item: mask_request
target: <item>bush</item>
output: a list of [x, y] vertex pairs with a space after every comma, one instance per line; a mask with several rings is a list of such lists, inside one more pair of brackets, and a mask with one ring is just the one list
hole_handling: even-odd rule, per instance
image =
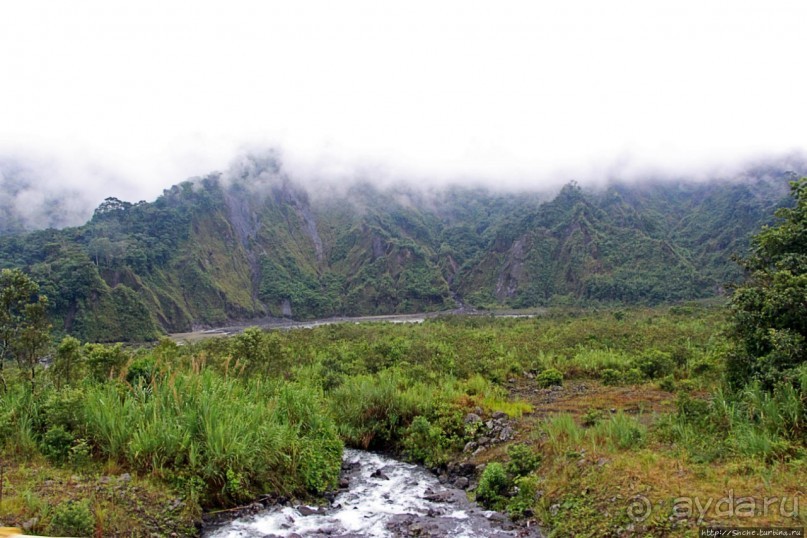
[[607, 368], [600, 371], [600, 379], [604, 385], [614, 386], [623, 385], [633, 385], [641, 383], [645, 377], [638, 368], [631, 368], [624, 371], [608, 368]]
[[476, 492], [476, 499], [486, 507], [495, 510], [501, 510], [504, 505], [507, 494], [512, 485], [502, 464], [498, 462], [491, 462], [486, 467], [481, 477]]
[[444, 434], [443, 429], [436, 425], [432, 425], [425, 416], [417, 416], [405, 431], [403, 443], [405, 453], [407, 457], [415, 461], [422, 462], [428, 467], [434, 467], [447, 462], [447, 453], [450, 443]]
[[68, 460], [74, 468], [80, 468], [89, 464], [91, 460], [91, 452], [90, 447], [85, 439], [77, 439], [70, 448], [68, 454]]
[[95, 518], [89, 507], [89, 500], [86, 499], [79, 502], [70, 501], [62, 502], [54, 509], [49, 528], [49, 532], [53, 535], [60, 536], [80, 536], [85, 537], [93, 535], [95, 527]]
[[515, 520], [530, 516], [536, 500], [536, 496], [538, 488], [536, 478], [532, 476], [522, 476], [515, 479], [516, 495], [507, 503], [507, 513]]
[[582, 418], [582, 424], [589, 427], [594, 426], [602, 420], [603, 416], [603, 411], [601, 410], [591, 408], [585, 413]]
[[107, 345], [90, 343], [84, 345], [84, 353], [86, 357], [86, 362], [91, 374], [96, 380], [101, 381], [117, 376], [124, 368], [129, 359], [129, 355], [123, 349], [120, 343], [108, 346]]
[[696, 383], [691, 379], [684, 379], [679, 382], [677, 387], [679, 392], [690, 392], [696, 389]]
[[156, 360], [152, 355], [135, 359], [128, 367], [126, 374], [126, 381], [131, 384], [134, 385], [141, 382], [148, 384], [152, 381], [157, 371]]
[[39, 431], [44, 432], [53, 427], [58, 426], [69, 432], [75, 432], [80, 429], [84, 421], [82, 411], [85, 394], [81, 388], [67, 388], [57, 391], [52, 391], [45, 398], [39, 409], [37, 424]]
[[624, 384], [633, 385], [640, 384], [643, 380], [643, 375], [641, 371], [637, 368], [630, 368], [622, 374], [622, 379]]
[[680, 392], [677, 399], [676, 404], [679, 416], [688, 423], [693, 424], [704, 424], [708, 419], [710, 414], [709, 403], [707, 401], [689, 396], [686, 392]]
[[622, 380], [622, 374], [617, 370], [609, 368], [605, 368], [600, 373], [600, 379], [602, 383], [606, 385], [613, 386], [621, 384]]
[[66, 336], [59, 344], [53, 358], [53, 363], [49, 369], [49, 373], [54, 381], [57, 387], [61, 387], [63, 383], [70, 384], [76, 380], [81, 378], [81, 373], [83, 369], [84, 356], [81, 353], [81, 345], [78, 339], [71, 336]]
[[49, 459], [56, 463], [62, 463], [66, 461], [71, 447], [75, 439], [73, 435], [65, 430], [62, 426], [54, 426], [46, 432], [40, 445], [42, 453]]
[[673, 392], [676, 387], [674, 378], [672, 375], [668, 375], [659, 380], [658, 385], [660, 389], [669, 392]]
[[563, 384], [563, 374], [555, 368], [548, 368], [539, 374], [536, 379], [537, 384], [542, 388], [546, 388], [552, 386], [559, 386]]
[[525, 476], [537, 469], [541, 462], [541, 455], [537, 453], [531, 448], [524, 444], [514, 444], [507, 448], [507, 454], [510, 459], [507, 465], [507, 472], [514, 477]]
[[643, 355], [634, 361], [635, 367], [639, 369], [643, 376], [649, 379], [656, 379], [671, 374], [675, 366], [672, 356], [668, 353], [657, 350], [653, 350]]

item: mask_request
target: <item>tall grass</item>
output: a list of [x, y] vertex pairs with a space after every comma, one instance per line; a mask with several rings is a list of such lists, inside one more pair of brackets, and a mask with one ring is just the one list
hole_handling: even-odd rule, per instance
[[35, 424], [39, 411], [39, 400], [35, 398], [26, 384], [18, 383], [9, 386], [8, 390], [0, 391], [0, 449], [6, 448], [21, 454], [29, 453], [36, 450], [37, 444], [36, 439]]
[[291, 384], [278, 388], [277, 383], [257, 379], [246, 381], [223, 377], [206, 369], [199, 374], [177, 373], [163, 381], [129, 387], [111, 383], [89, 386], [84, 404], [87, 436], [102, 453], [144, 472], [156, 473], [168, 479], [200, 479], [204, 485], [202, 498], [222, 503], [237, 501], [259, 492], [277, 491], [285, 494], [324, 490], [334, 485], [338, 476], [342, 447], [333, 422], [325, 414], [320, 395], [310, 388]]
[[589, 431], [587, 431], [587, 436], [591, 439], [593, 443], [601, 443], [611, 451], [622, 450], [626, 450], [643, 446], [647, 437], [647, 428], [635, 418], [620, 412], [612, 415], [607, 419], [599, 422]]
[[331, 405], [332, 413], [339, 426], [339, 431], [348, 444], [363, 448], [389, 448], [396, 443], [402, 432], [411, 422], [413, 418], [434, 404], [434, 391], [422, 384], [411, 385], [396, 369], [382, 371], [376, 375], [361, 375], [349, 379], [331, 394]]
[[584, 448], [603, 449], [610, 451], [627, 450], [643, 446], [647, 437], [647, 428], [635, 418], [620, 412], [598, 422], [592, 428], [584, 428], [577, 423], [572, 415], [565, 413], [554, 415], [546, 419], [542, 425], [541, 430], [545, 436], [544, 449], [557, 454], [577, 451]]
[[585, 430], [577, 424], [572, 415], [565, 413], [560, 413], [549, 418], [543, 424], [542, 431], [546, 435], [547, 441], [544, 446], [557, 454], [573, 450], [580, 450], [585, 436]]
[[796, 452], [804, 445], [806, 429], [805, 391], [807, 378], [801, 374], [792, 383], [778, 385], [773, 392], [764, 391], [758, 383], [751, 383], [741, 391], [734, 393], [719, 389], [707, 401], [695, 400], [685, 396], [679, 397], [677, 415], [669, 418], [661, 426], [661, 434], [676, 441], [691, 453], [699, 457], [705, 453], [709, 453], [709, 459], [739, 455], [765, 460], [779, 459]]
[[547, 368], [555, 368], [562, 372], [568, 377], [598, 377], [600, 372], [605, 369], [622, 370], [631, 367], [633, 358], [630, 354], [622, 350], [603, 348], [591, 348], [581, 347], [569, 358], [553, 354], [545, 354], [542, 359], [542, 365]]

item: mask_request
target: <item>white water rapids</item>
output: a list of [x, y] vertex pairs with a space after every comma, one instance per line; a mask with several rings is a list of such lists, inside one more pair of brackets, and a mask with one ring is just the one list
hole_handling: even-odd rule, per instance
[[394, 460], [377, 454], [354, 450], [346, 450], [344, 460], [351, 469], [347, 475], [350, 481], [349, 488], [340, 492], [329, 507], [277, 506], [256, 515], [236, 520], [203, 534], [208, 538], [309, 537], [355, 537], [448, 536], [460, 538], [487, 537], [541, 536], [537, 529], [516, 529], [501, 515], [481, 509], [466, 499], [464, 491], [442, 486], [434, 476], [421, 467]]

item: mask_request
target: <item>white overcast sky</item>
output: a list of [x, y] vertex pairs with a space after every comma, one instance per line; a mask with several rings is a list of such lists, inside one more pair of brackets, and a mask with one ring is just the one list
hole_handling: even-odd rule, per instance
[[99, 190], [99, 199], [111, 194], [152, 200], [162, 189], [187, 177], [222, 168], [244, 148], [278, 146], [301, 174], [340, 175], [357, 167], [430, 181], [475, 177], [499, 181], [538, 182], [617, 169], [625, 172], [650, 167], [686, 171], [761, 155], [807, 149], [807, 39], [807, 1], [593, 0], [511, 2], [441, 1], [143, 1], [6, 1], [0, 2], [0, 154], [47, 164], [51, 180]]

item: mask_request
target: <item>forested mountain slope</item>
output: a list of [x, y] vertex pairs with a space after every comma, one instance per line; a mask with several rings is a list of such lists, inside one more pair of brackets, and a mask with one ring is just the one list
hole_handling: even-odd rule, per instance
[[36, 278], [49, 298], [55, 327], [88, 340], [144, 340], [164, 331], [180, 331], [269, 315], [299, 318], [426, 311], [454, 308], [459, 302], [484, 307], [606, 302], [655, 303], [714, 295], [740, 274], [730, 254], [745, 251], [748, 235], [770, 220], [775, 208], [786, 201], [789, 173], [774, 166], [754, 168], [736, 179], [621, 183], [590, 191], [570, 182], [554, 196], [526, 192], [510, 193], [455, 187], [429, 192], [406, 187], [381, 189], [362, 182], [339, 191], [308, 190], [287, 174], [276, 158], [251, 159], [235, 173], [210, 175], [174, 186], [152, 203], [107, 199], [84, 226], [0, 236], [0, 267], [22, 267]]

